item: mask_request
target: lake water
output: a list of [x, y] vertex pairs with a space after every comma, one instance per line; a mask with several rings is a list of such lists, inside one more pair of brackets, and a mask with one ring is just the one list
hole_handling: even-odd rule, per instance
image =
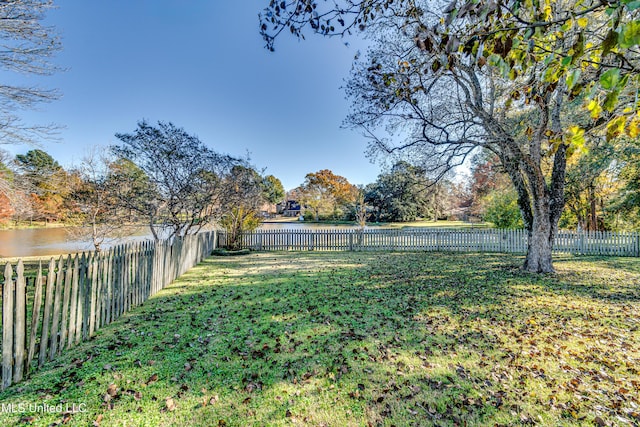
[[[93, 246], [89, 240], [76, 237], [78, 233], [73, 231], [73, 228], [71, 233], [68, 228], [40, 228], [34, 229], [0, 230], [0, 258], [14, 257], [45, 256], [57, 255], [92, 250]], [[150, 233], [146, 227], [140, 227], [133, 230], [126, 240], [142, 240], [151, 238]], [[114, 240], [103, 243], [103, 248], [106, 248], [113, 244], [118, 243]]]
[[[0, 230], [0, 258], [38, 256], [50, 256], [92, 250], [93, 246], [89, 240], [73, 237], [75, 233], [71, 233], [65, 228], [41, 228], [37, 229]], [[336, 225], [312, 224], [301, 222], [276, 222], [262, 224], [261, 228], [266, 230], [287, 229], [297, 230], [302, 229], [333, 229], [337, 228], [346, 229], [356, 227], [352, 225]], [[127, 240], [137, 240], [152, 239], [147, 227], [139, 227], [128, 236]], [[117, 240], [104, 243], [102, 248], [107, 248], [111, 244], [118, 244]]]

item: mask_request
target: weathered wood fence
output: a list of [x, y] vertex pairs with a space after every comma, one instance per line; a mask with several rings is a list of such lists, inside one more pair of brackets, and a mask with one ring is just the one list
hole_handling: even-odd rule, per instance
[[[528, 237], [526, 230], [467, 229], [417, 228], [399, 230], [383, 229], [273, 230], [259, 230], [243, 234], [243, 247], [258, 250], [290, 250], [297, 251], [316, 250], [357, 251], [390, 250], [449, 251], [466, 252], [491, 252], [526, 253]], [[640, 233], [634, 232], [625, 233], [617, 232], [583, 232], [561, 231], [555, 241], [554, 252], [584, 255], [597, 255], [640, 256]], [[219, 237], [219, 245], [224, 246], [226, 242], [226, 235], [222, 232]]]
[[207, 232], [168, 241], [127, 243], [97, 254], [93, 252], [59, 257], [57, 261], [52, 257], [45, 272], [41, 263], [33, 277], [26, 276], [24, 263], [20, 259], [15, 266], [7, 263], [4, 269], [2, 289], [2, 389], [22, 380], [32, 370], [41, 366], [48, 360], [52, 360], [63, 351], [89, 338], [101, 327], [110, 323], [132, 308], [141, 304], [210, 254], [217, 242], [217, 233]]

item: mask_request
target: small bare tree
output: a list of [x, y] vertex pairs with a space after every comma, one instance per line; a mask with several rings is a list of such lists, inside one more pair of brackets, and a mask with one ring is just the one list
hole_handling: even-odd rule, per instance
[[116, 202], [117, 188], [121, 185], [110, 172], [113, 160], [108, 151], [103, 148], [94, 147], [83, 158], [81, 164], [71, 172], [71, 185], [73, 189], [70, 199], [72, 203], [70, 209], [72, 213], [70, 222], [77, 227], [67, 229], [68, 234], [76, 239], [90, 239], [96, 251], [100, 252], [106, 242], [123, 238], [130, 231], [130, 226], [127, 222], [123, 211]]

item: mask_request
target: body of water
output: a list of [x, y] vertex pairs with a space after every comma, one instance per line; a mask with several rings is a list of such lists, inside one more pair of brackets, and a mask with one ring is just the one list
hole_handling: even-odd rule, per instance
[[[93, 246], [90, 239], [77, 237], [79, 233], [72, 229], [60, 227], [56, 228], [21, 229], [13, 230], [0, 230], [0, 258], [29, 257], [44, 257], [93, 250]], [[340, 228], [344, 229], [357, 228], [353, 225], [312, 224], [300, 222], [268, 222], [261, 225], [261, 229], [269, 230], [286, 229], [294, 230], [305, 229], [333, 229]], [[153, 239], [147, 227], [137, 227], [126, 237], [126, 241]], [[103, 244], [101, 248], [105, 249], [114, 244], [119, 244], [122, 240], [111, 239]]]
[[[94, 250], [90, 239], [78, 237], [77, 229], [61, 228], [48, 228], [5, 230], [0, 230], [0, 258], [26, 257], [35, 256], [41, 257]], [[137, 227], [126, 237], [126, 241], [151, 239], [151, 235], [147, 227]], [[123, 240], [109, 239], [103, 243], [102, 248], [106, 248]]]

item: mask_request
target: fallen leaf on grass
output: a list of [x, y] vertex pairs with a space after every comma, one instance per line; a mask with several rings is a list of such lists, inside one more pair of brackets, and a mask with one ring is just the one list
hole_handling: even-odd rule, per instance
[[169, 411], [174, 411], [177, 407], [176, 403], [174, 401], [171, 397], [169, 397], [165, 399], [165, 409]]
[[262, 383], [258, 382], [259, 383], [251, 382], [250, 382], [246, 385], [245, 390], [246, 392], [251, 393], [256, 390], [258, 390], [262, 389]]
[[103, 401], [106, 403], [110, 402], [113, 398], [115, 398], [118, 393], [117, 385], [113, 383], [109, 385], [105, 394], [103, 397]]
[[154, 382], [158, 380], [158, 374], [154, 374], [149, 377], [149, 379], [144, 383], [147, 385]]
[[103, 415], [101, 414], [99, 414], [96, 418], [93, 423], [93, 427], [99, 427], [101, 422], [103, 418]]
[[213, 405], [219, 401], [218, 395], [216, 395], [209, 398], [208, 398], [205, 396], [202, 401], [202, 403], [200, 407], [205, 407], [208, 405]]

